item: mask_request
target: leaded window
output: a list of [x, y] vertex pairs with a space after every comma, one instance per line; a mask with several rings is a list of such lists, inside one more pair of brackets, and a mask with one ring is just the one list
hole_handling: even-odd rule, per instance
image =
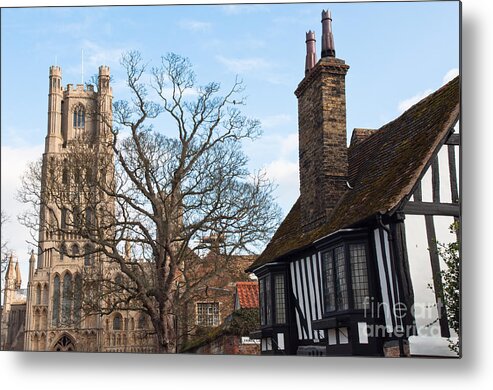
[[265, 278], [259, 280], [259, 294], [260, 300], [259, 298], [260, 304], [260, 317], [261, 325], [265, 325], [266, 323], [266, 312], [265, 291]]
[[349, 308], [348, 301], [348, 293], [346, 279], [346, 266], [344, 253], [344, 249], [342, 246], [336, 248], [334, 252], [335, 262], [335, 267], [336, 273], [335, 277], [336, 295], [336, 305], [338, 310], [346, 310]]
[[271, 279], [272, 278], [268, 277], [265, 280], [265, 291], [266, 311], [266, 318], [267, 324], [271, 324], [272, 322], [272, 298], [271, 283]]
[[364, 309], [364, 305], [369, 293], [369, 289], [367, 265], [366, 247], [364, 243], [351, 243], [349, 244], [343, 244], [332, 248], [322, 253], [323, 271], [324, 301], [326, 313], [351, 309]]
[[354, 307], [356, 309], [363, 309], [368, 296], [369, 296], [369, 291], [366, 255], [365, 246], [362, 244], [351, 244], [349, 247], [349, 251], [351, 270]]
[[286, 322], [286, 313], [285, 292], [285, 288], [284, 275], [274, 275], [275, 287], [275, 321], [278, 325]]
[[270, 274], [264, 277], [259, 280], [259, 291], [260, 315], [261, 325], [284, 324], [286, 321], [286, 316], [285, 279], [284, 274], [277, 273], [275, 274]]
[[213, 302], [211, 303], [197, 303], [197, 325], [210, 327], [211, 326], [219, 326], [219, 302]]

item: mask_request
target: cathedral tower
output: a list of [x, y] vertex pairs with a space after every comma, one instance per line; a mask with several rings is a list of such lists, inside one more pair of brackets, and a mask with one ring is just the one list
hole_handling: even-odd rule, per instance
[[[45, 149], [42, 160], [39, 243], [36, 262], [34, 252], [31, 256], [28, 289], [25, 341], [25, 350], [69, 350], [96, 351], [100, 349], [101, 319], [96, 316], [82, 317], [80, 296], [76, 288], [81, 285], [84, 268], [98, 265], [101, 261], [89, 243], [76, 233], [76, 224], [92, 215], [88, 206], [85, 187], [92, 173], [87, 170], [83, 172], [73, 162], [81, 150], [90, 150], [93, 155], [107, 154], [106, 160], [111, 161], [112, 156], [104, 141], [111, 135], [112, 98], [109, 67], [100, 66], [97, 86], [81, 84], [62, 86], [62, 68], [53, 65], [49, 71], [48, 116]], [[99, 156], [95, 158], [93, 169], [98, 169]]]

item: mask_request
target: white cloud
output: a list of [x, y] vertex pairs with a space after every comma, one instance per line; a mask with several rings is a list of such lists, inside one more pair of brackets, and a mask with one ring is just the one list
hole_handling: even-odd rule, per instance
[[277, 201], [286, 214], [289, 211], [299, 195], [299, 178], [298, 163], [282, 158], [279, 159], [275, 160], [266, 165], [265, 170], [267, 175], [277, 186], [275, 194]]
[[447, 72], [443, 78], [443, 84], [445, 84], [452, 80], [453, 79], [458, 75], [459, 75], [459, 69], [457, 68], [452, 68]]
[[264, 129], [268, 129], [282, 126], [291, 123], [292, 120], [292, 116], [288, 114], [275, 114], [277, 115], [272, 115], [261, 119], [261, 124]]
[[188, 30], [196, 32], [202, 32], [210, 30], [212, 28], [212, 24], [208, 22], [199, 21], [197, 20], [188, 19], [186, 20], [182, 20], [177, 24], [183, 29]]
[[254, 72], [267, 69], [271, 67], [271, 64], [267, 61], [265, 59], [256, 57], [252, 58], [242, 58], [244, 59], [236, 58], [228, 58], [220, 55], [215, 57], [219, 62], [226, 66], [227, 69], [232, 72], [238, 74], [248, 72]]
[[421, 92], [407, 99], [400, 101], [398, 105], [398, 109], [401, 113], [405, 111], [418, 102], [433, 92], [431, 89], [428, 89], [423, 92]]
[[289, 160], [281, 158], [277, 160], [270, 162], [265, 168], [267, 175], [279, 185], [283, 185], [298, 186], [298, 164]]
[[[294, 154], [297, 158], [298, 152], [298, 142], [299, 140], [298, 133], [293, 133], [289, 134], [280, 141], [280, 155], [283, 157], [289, 156]], [[296, 164], [297, 166], [297, 161]]]
[[[122, 55], [127, 49], [123, 47], [114, 47], [112, 48], [103, 46], [98, 43], [88, 40], [84, 40], [79, 48], [83, 50], [83, 54], [84, 70], [89, 69], [90, 72], [84, 71], [84, 77], [87, 81], [94, 72], [94, 69], [98, 69], [102, 65], [106, 65], [112, 67], [118, 66]], [[65, 71], [72, 76], [77, 75], [81, 76], [81, 66], [68, 67]]]

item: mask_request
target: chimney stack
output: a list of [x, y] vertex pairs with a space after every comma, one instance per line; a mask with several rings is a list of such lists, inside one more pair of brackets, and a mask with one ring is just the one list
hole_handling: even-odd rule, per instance
[[315, 34], [314, 32], [310, 30], [306, 34], [306, 55], [305, 70], [305, 74], [307, 74], [315, 65], [317, 61], [315, 43], [316, 43]]
[[303, 230], [307, 232], [327, 222], [333, 209], [347, 189], [346, 184], [348, 173], [348, 165], [346, 121], [345, 77], [349, 67], [344, 61], [335, 57], [335, 53], [331, 28], [331, 16], [329, 11], [322, 11], [322, 57], [316, 64], [312, 57], [311, 45], [314, 45], [314, 34], [310, 32], [306, 35], [307, 53], [305, 75], [295, 92], [298, 100], [300, 193], [301, 211], [301, 223]]

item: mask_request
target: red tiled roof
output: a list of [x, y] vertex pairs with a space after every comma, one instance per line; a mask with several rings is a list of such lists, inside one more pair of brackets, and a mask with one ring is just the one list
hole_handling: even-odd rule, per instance
[[258, 282], [237, 282], [236, 285], [237, 295], [239, 302], [240, 308], [259, 308], [259, 298]]

